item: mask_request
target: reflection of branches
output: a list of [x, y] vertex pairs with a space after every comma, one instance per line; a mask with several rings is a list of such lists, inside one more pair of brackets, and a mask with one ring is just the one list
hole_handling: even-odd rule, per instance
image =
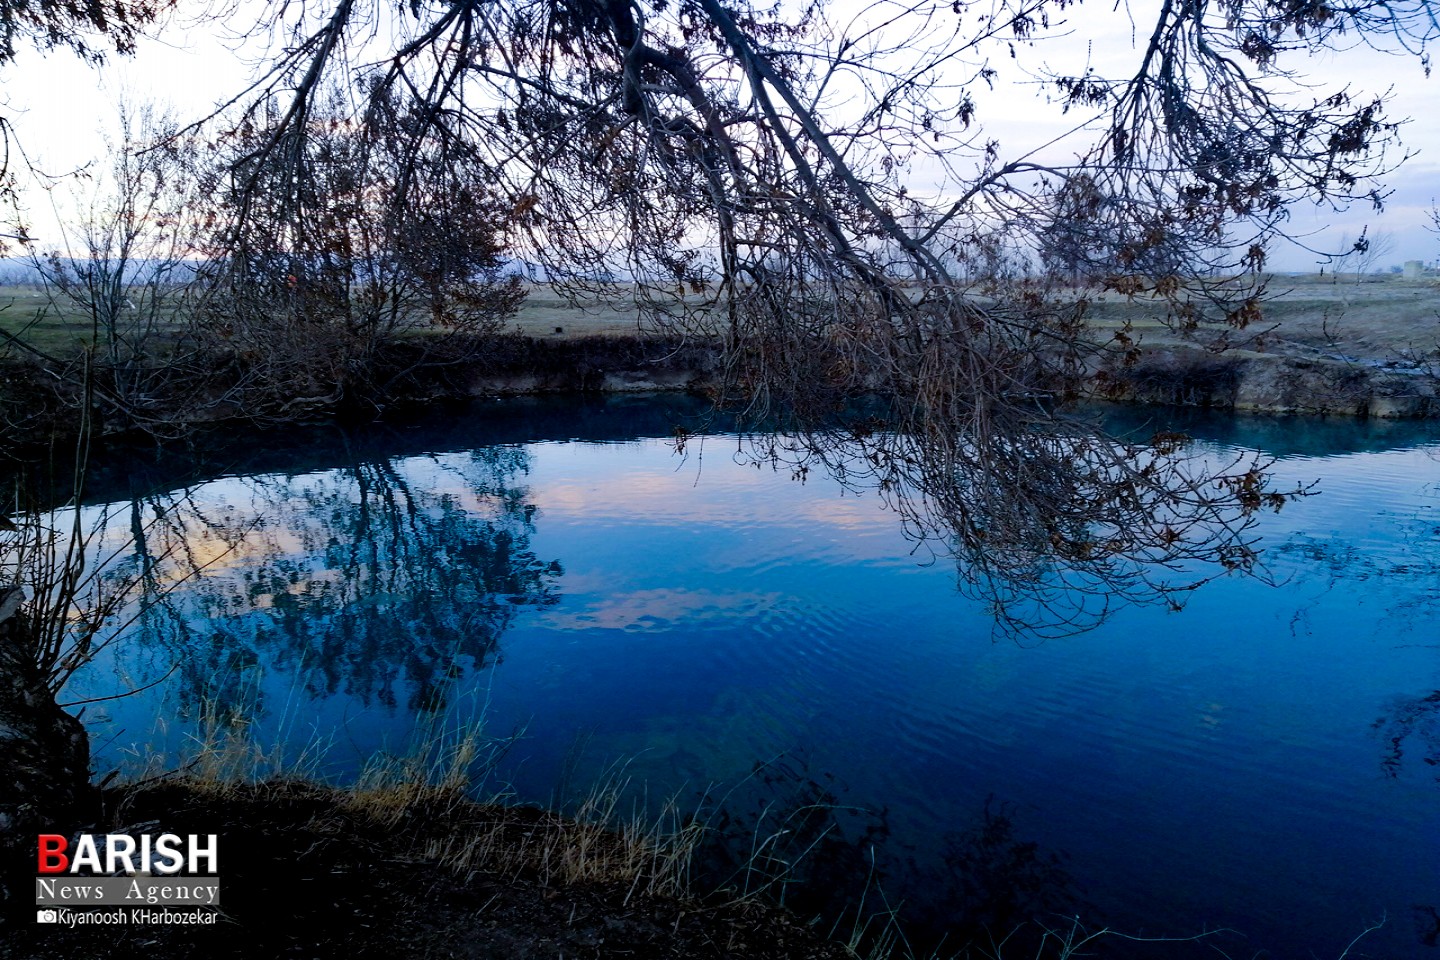
[[[1387, 748], [1382, 759], [1382, 766], [1388, 777], [1398, 777], [1407, 742], [1419, 745], [1423, 753], [1420, 760], [1431, 767], [1440, 766], [1440, 690], [1426, 696], [1398, 700], [1387, 715], [1376, 720], [1372, 726], [1386, 742]], [[1440, 773], [1435, 778], [1440, 781]]]
[[[376, 0], [341, 0], [302, 15], [284, 3], [267, 9], [278, 47], [244, 117], [222, 139], [258, 144], [275, 177], [251, 176], [240, 191], [259, 204], [267, 192], [304, 198], [329, 82], [365, 93], [356, 123], [398, 96], [409, 118], [399, 179], [423, 174], [426, 143], [462, 145], [494, 194], [514, 251], [562, 289], [633, 300], [650, 327], [722, 344], [717, 393], [750, 413], [828, 418], [863, 396], [880, 398], [885, 435], [849, 423], [856, 446], [842, 452], [823, 437], [777, 454], [798, 468], [820, 463], [848, 475], [871, 473], [919, 535], [964, 555], [974, 578], [1009, 623], [1035, 618], [1013, 613], [1022, 598], [1069, 630], [1102, 615], [1108, 591], [1178, 600], [1184, 589], [1150, 574], [1204, 558], [1227, 570], [1255, 568], [1247, 518], [1273, 499], [1258, 463], [1192, 474], [1170, 439], [1142, 448], [1091, 436], [1053, 413], [1089, 383], [1096, 347], [1084, 322], [1089, 294], [1142, 297], [1181, 328], [1243, 329], [1260, 318], [1266, 243], [1284, 229], [1288, 206], [1302, 197], [1336, 205], [1384, 198], [1377, 181], [1397, 132], [1379, 100], [1336, 89], [1300, 101], [1279, 61], [1357, 32], [1421, 55], [1438, 30], [1428, 3], [1361, 3], [1341, 10], [1320, 4], [1164, 2], [1118, 75], [1055, 76], [1045, 84], [1100, 140], [1072, 162], [1006, 149], [971, 125], [1007, 54], [1057, 29], [1063, 2], [1005, 0], [980, 13], [964, 2], [868, 3], [837, 16], [818, 3], [799, 9], [707, 0], [669, 4], [534, 0], [505, 4], [412, 4], [406, 17]], [[1033, 268], [1059, 247], [1065, 261], [1087, 291], [1035, 277]], [[1089, 607], [1056, 615], [1057, 571], [1088, 598]], [[287, 211], [296, 222], [325, 213], [318, 199]], [[367, 34], [391, 45], [382, 57], [362, 52]]]
[[877, 845], [882, 848], [890, 833], [888, 812], [862, 809], [843, 803], [844, 785], [828, 772], [812, 775], [804, 761], [779, 758], [756, 764], [750, 776], [727, 793], [707, 822], [709, 841], [701, 851], [699, 870], [712, 882], [738, 899], [757, 897], [775, 899], [801, 914], [833, 913], [863, 902], [867, 884], [878, 878], [874, 860]]
[[1418, 940], [1422, 945], [1433, 948], [1440, 944], [1440, 912], [1434, 905], [1414, 905], [1412, 911]]
[[[858, 937], [865, 931], [882, 936], [897, 923], [915, 956], [944, 945], [948, 952], [966, 943], [978, 944], [1022, 930], [1033, 918], [1075, 908], [1076, 896], [1060, 856], [1018, 836], [1012, 809], [989, 798], [975, 820], [947, 833], [934, 849], [912, 850], [903, 855], [892, 846], [889, 811], [859, 809], [844, 802], [846, 786], [830, 773], [810, 771], [803, 761], [779, 758], [756, 766], [750, 777], [727, 793], [706, 821], [710, 840], [701, 852], [699, 872], [739, 898], [768, 893], [800, 913], [827, 916], [839, 926], [851, 917]], [[904, 906], [872, 915], [866, 904], [877, 896]], [[1015, 950], [1042, 942], [1028, 932], [1013, 933]]]
[[[118, 640], [142, 613], [129, 606], [141, 583], [160, 598], [197, 568], [179, 565], [169, 583], [146, 582], [146, 574], [117, 560], [130, 546], [129, 538], [119, 532], [109, 509], [90, 510], [80, 506], [87, 448], [82, 442], [67, 505], [43, 509], [24, 498], [17, 483], [15, 500], [0, 505], [0, 861], [0, 902], [16, 903], [18, 896], [14, 866], [19, 839], [44, 829], [71, 829], [80, 822], [92, 822], [97, 794], [90, 782], [90, 744], [83, 725], [67, 708], [125, 695], [112, 677], [102, 695], [66, 704], [56, 703], [62, 690]], [[130, 528], [142, 542], [154, 527], [133, 514]]]
[[[1019, 839], [1016, 834], [1013, 810], [991, 797], [987, 799], [977, 825], [966, 831], [952, 833], [945, 838], [944, 856], [945, 870], [943, 902], [950, 908], [950, 932], [972, 936], [1001, 936], [1033, 918], [1067, 911], [1074, 906], [1075, 894], [1059, 853], [1044, 851], [1037, 842]], [[945, 918], [937, 917], [937, 930], [944, 930]]]
[[0, 531], [0, 584], [15, 587], [27, 601], [22, 612], [27, 624], [27, 654], [51, 697], [135, 624], [145, 622], [149, 608], [166, 603], [178, 584], [199, 574], [236, 545], [233, 537], [218, 544], [206, 557], [195, 555], [183, 541], [164, 539], [169, 525], [162, 511], [147, 519], [132, 505], [127, 529], [122, 530], [110, 508], [88, 510], [77, 503], [45, 512], [33, 508], [17, 513], [18, 524], [8, 522]]
[[523, 605], [554, 602], [553, 581], [560, 567], [543, 563], [527, 548], [533, 511], [512, 478], [527, 467], [523, 450], [501, 448], [479, 452], [440, 476], [458, 481], [453, 490], [433, 482], [413, 487], [393, 461], [359, 461], [342, 470], [296, 477], [268, 477], [248, 482], [252, 508], [201, 506], [203, 491], [166, 505], [166, 538], [201, 556], [239, 524], [252, 527], [225, 567], [150, 608], [145, 641], [162, 643], [180, 663], [182, 697], [192, 705], [207, 701], [222, 711], [243, 715], [257, 708], [258, 686], [243, 678], [264, 667], [296, 674], [314, 697], [343, 692], [367, 703], [398, 704], [397, 686], [409, 687], [408, 709], [434, 710], [444, 706], [447, 686], [494, 655], [499, 639]]
[[900, 517], [908, 537], [936, 554], [956, 559], [962, 588], [987, 601], [1003, 631], [1044, 637], [1086, 629], [1099, 623], [1117, 603], [1160, 600], [1178, 609], [1188, 592], [1204, 581], [1231, 571], [1254, 573], [1260, 570], [1251, 527], [1258, 509], [1276, 508], [1304, 491], [1270, 491], [1260, 459], [1242, 456], [1218, 465], [1183, 450], [1189, 440], [1180, 434], [1157, 433], [1146, 443], [1116, 441], [1081, 424], [1070, 430], [1029, 428], [975, 435], [985, 424], [918, 415], [896, 430], [881, 419], [852, 421], [849, 429], [750, 437], [742, 456], [787, 467], [798, 477], [820, 468], [850, 486], [877, 490]]

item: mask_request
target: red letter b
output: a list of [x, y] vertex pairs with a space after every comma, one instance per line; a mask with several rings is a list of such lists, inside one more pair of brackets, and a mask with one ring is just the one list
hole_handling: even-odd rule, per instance
[[64, 852], [68, 845], [66, 837], [59, 835], [38, 835], [38, 872], [42, 874], [63, 873], [69, 867], [69, 860]]

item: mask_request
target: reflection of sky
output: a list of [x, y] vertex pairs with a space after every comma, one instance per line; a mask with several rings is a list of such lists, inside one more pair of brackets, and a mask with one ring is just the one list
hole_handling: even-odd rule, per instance
[[[851, 494], [815, 471], [803, 485], [781, 472], [732, 461], [733, 441], [713, 438], [680, 459], [664, 440], [622, 444], [550, 443], [528, 446], [524, 504], [534, 507], [533, 554], [562, 564], [555, 605], [523, 610], [499, 640], [500, 665], [476, 672], [471, 662], [454, 691], [452, 715], [484, 718], [495, 735], [523, 729], [498, 777], [527, 799], [558, 800], [567, 774], [580, 792], [615, 761], [653, 796], [743, 780], [757, 761], [779, 756], [836, 779], [841, 803], [888, 808], [897, 839], [923, 860], [944, 832], [966, 824], [991, 796], [1013, 805], [1022, 835], [1061, 853], [1099, 908], [1165, 933], [1190, 933], [1200, 923], [1239, 925], [1259, 948], [1282, 943], [1329, 956], [1384, 910], [1396, 917], [1381, 955], [1406, 956], [1409, 904], [1440, 902], [1429, 839], [1440, 835], [1440, 804], [1423, 763], [1385, 780], [1373, 723], [1396, 699], [1440, 688], [1433, 629], [1440, 611], [1440, 446], [1281, 460], [1274, 486], [1319, 480], [1322, 493], [1260, 515], [1257, 530], [1280, 588], [1227, 576], [1195, 593], [1184, 613], [1128, 608], [1096, 632], [1030, 647], [993, 640], [985, 612], [955, 592], [955, 567], [916, 555], [874, 497]], [[330, 769], [342, 771], [375, 750], [402, 748], [417, 721], [413, 713], [345, 696], [310, 696], [277, 664], [254, 671], [271, 707], [264, 728], [335, 742]], [[336, 481], [333, 473], [296, 478], [218, 481], [192, 492], [200, 511], [244, 517], [253, 490], [315, 493]], [[395, 470], [432, 498], [452, 497], [483, 518], [496, 506], [458, 481], [466, 454], [400, 461]], [[269, 515], [265, 532], [315, 571], [304, 537]], [[151, 726], [139, 702], [106, 705], [133, 734]], [[1218, 463], [1225, 450], [1201, 446]]]
[[1370, 566], [1379, 567], [1405, 562], [1419, 551], [1434, 549], [1439, 541], [1432, 539], [1427, 546], [1421, 524], [1430, 523], [1432, 537], [1440, 536], [1440, 446], [1431, 445], [1400, 450], [1340, 455], [1322, 458], [1287, 458], [1274, 463], [1272, 488], [1282, 490], [1316, 482], [1315, 495], [1287, 504], [1279, 514], [1267, 517], [1261, 529], [1270, 544], [1288, 536], [1333, 541], [1364, 553]]
[[[1230, 576], [1196, 593], [1185, 613], [1130, 609], [1093, 634], [1026, 649], [992, 641], [984, 615], [953, 593], [954, 568], [922, 565], [873, 498], [852, 496], [815, 474], [806, 485], [708, 452], [702, 469], [676, 463], [658, 441], [642, 448], [551, 445], [536, 448], [530, 484], [540, 514], [537, 550], [564, 557], [567, 571], [560, 605], [516, 626], [494, 681], [491, 713], [504, 726], [529, 725], [509, 771], [521, 791], [545, 799], [583, 737], [597, 766], [582, 766], [577, 781], [622, 756], [631, 776], [656, 784], [736, 782], [755, 760], [783, 752], [846, 780], [845, 801], [885, 803], [896, 831], [920, 845], [969, 816], [991, 794], [1023, 804], [1027, 827], [1042, 844], [1069, 852], [1079, 875], [1108, 876], [1128, 906], [1154, 929], [1240, 917], [1257, 944], [1298, 944], [1295, 911], [1326, 903], [1321, 919], [1307, 915], [1317, 950], [1343, 944], [1381, 911], [1432, 895], [1433, 868], [1414, 838], [1440, 834], [1424, 770], [1400, 785], [1381, 780], [1372, 723], [1399, 691], [1424, 691], [1440, 681], [1432, 652], [1391, 639], [1433, 632], [1440, 592], [1440, 534], [1413, 524], [1440, 509], [1436, 448], [1288, 459], [1279, 464], [1275, 487], [1319, 479], [1322, 493], [1258, 517], [1278, 588]], [[1360, 557], [1337, 569], [1287, 545], [1320, 539], [1332, 553], [1358, 543]], [[720, 589], [737, 602], [728, 626], [710, 599]], [[1401, 624], [1385, 623], [1407, 601], [1423, 604]], [[1410, 933], [1394, 927], [1400, 950]]]
[[[603, 597], [579, 608], [573, 602], [563, 611], [553, 610], [540, 614], [539, 622], [556, 629], [596, 628], [630, 630], [670, 630], [682, 623], [692, 627], [708, 621], [722, 622], [742, 617], [752, 617], [773, 606], [779, 598], [775, 595], [720, 593], [682, 588], [640, 590]], [[576, 586], [573, 580], [568, 582], [572, 589]]]
[[[675, 455], [659, 440], [644, 447], [644, 460], [653, 465], [637, 476], [633, 445], [575, 444], [544, 444], [533, 448], [536, 468], [529, 481], [533, 497], [551, 523], [583, 521], [591, 525], [620, 526], [647, 525], [692, 529], [696, 526], [740, 530], [762, 523], [768, 531], [780, 526], [802, 532], [810, 550], [843, 545], [843, 552], [852, 558], [886, 563], [894, 560], [896, 533], [893, 515], [873, 496], [852, 494], [822, 476], [813, 476], [805, 483], [791, 479], [788, 470], [763, 464], [758, 468], [740, 458], [723, 438], [710, 438], [703, 454]], [[727, 566], [749, 566], [776, 543], [768, 538], [737, 542], [740, 554], [727, 554]]]

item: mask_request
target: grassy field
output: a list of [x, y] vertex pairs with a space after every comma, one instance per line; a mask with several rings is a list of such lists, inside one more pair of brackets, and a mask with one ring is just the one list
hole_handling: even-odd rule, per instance
[[[1398, 277], [1333, 278], [1327, 277], [1275, 277], [1269, 286], [1273, 298], [1264, 307], [1264, 319], [1244, 333], [1266, 333], [1261, 344], [1266, 352], [1283, 355], [1340, 355], [1365, 360], [1385, 360], [1415, 352], [1422, 354], [1440, 349], [1440, 280], [1408, 280]], [[529, 336], [542, 337], [635, 333], [639, 327], [635, 311], [609, 304], [574, 305], [545, 287], [535, 287], [512, 326]], [[1128, 320], [1144, 346], [1168, 345], [1181, 341], [1162, 321], [1159, 308], [1140, 299], [1129, 303], [1113, 294], [1091, 307], [1091, 326], [1103, 337]]]
[[[1247, 335], [1264, 334], [1259, 343], [1242, 347], [1246, 352], [1305, 357], [1325, 356], [1370, 361], [1382, 361], [1414, 354], [1431, 354], [1440, 349], [1440, 280], [1408, 280], [1398, 277], [1326, 277], [1274, 277], [1270, 284], [1271, 299], [1264, 305], [1262, 320], [1233, 335], [1238, 342]], [[1127, 319], [1139, 337], [1141, 347], [1172, 345], [1182, 340], [1161, 321], [1158, 309], [1142, 300], [1124, 302], [1112, 295], [1109, 300], [1097, 303], [1091, 311], [1091, 324], [1098, 332], [1116, 329]]]
[[[1424, 354], [1440, 350], [1440, 281], [1383, 277], [1345, 278], [1317, 277], [1274, 277], [1263, 320], [1247, 333], [1267, 332], [1260, 346], [1266, 353], [1302, 356], [1340, 356], [1365, 360], [1384, 360], [1413, 353]], [[516, 317], [507, 325], [509, 329], [537, 338], [565, 338], [590, 335], [625, 335], [639, 332], [638, 313], [622, 300], [573, 303], [545, 285], [534, 285]], [[33, 285], [0, 287], [0, 330], [19, 335], [45, 352], [62, 354], [85, 343], [91, 335], [90, 319], [71, 304], [52, 302], [43, 289]], [[1112, 295], [1093, 304], [1090, 324], [1102, 338], [1128, 320], [1143, 346], [1169, 345], [1180, 339], [1160, 321], [1157, 308], [1143, 300], [1125, 301]]]
[[[60, 297], [53, 300], [42, 287], [31, 285], [7, 285], [0, 288], [0, 330], [22, 338], [37, 349], [50, 354], [63, 354], [76, 349], [90, 340], [93, 330], [91, 319], [72, 304], [65, 303]], [[0, 343], [0, 356], [8, 349], [13, 353], [15, 348]]]
[[615, 303], [590, 302], [578, 304], [572, 303], [545, 285], [532, 285], [525, 301], [510, 326], [522, 333], [533, 337], [601, 335], [625, 335], [639, 332], [638, 314], [633, 307], [627, 308], [623, 301]]
[[[92, 338], [93, 324], [87, 313], [62, 297], [52, 297], [39, 285], [9, 285], [0, 287], [0, 330], [22, 338], [37, 349], [52, 355], [62, 355], [83, 347]], [[538, 285], [532, 287], [520, 311], [506, 327], [533, 337], [634, 334], [638, 331], [637, 311], [597, 300], [580, 304], [570, 302], [547, 287]]]

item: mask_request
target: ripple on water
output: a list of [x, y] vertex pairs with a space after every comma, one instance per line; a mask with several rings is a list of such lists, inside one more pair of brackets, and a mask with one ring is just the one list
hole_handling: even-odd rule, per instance
[[[1184, 614], [1126, 608], [1094, 632], [1026, 647], [994, 638], [983, 605], [956, 593], [954, 566], [923, 565], [888, 514], [816, 477], [806, 484], [732, 463], [724, 456], [678, 470], [664, 440], [614, 446], [562, 443], [505, 450], [525, 470], [486, 478], [483, 498], [453, 478], [470, 467], [457, 455], [444, 478], [473, 518], [452, 527], [475, 537], [475, 518], [504, 512], [503, 485], [519, 507], [505, 533], [544, 563], [559, 560], [554, 604], [517, 605], [497, 637], [501, 667], [466, 673], [502, 729], [528, 727], [512, 751], [517, 783], [546, 800], [573, 765], [576, 739], [587, 736], [597, 771], [620, 758], [652, 794], [744, 778], [757, 762], [784, 756], [798, 776], [833, 777], [839, 802], [888, 812], [899, 857], [938, 858], [946, 835], [972, 827], [989, 799], [1013, 812], [1016, 839], [1067, 856], [1066, 868], [1116, 925], [1184, 934], [1215, 923], [1243, 928], [1257, 948], [1332, 956], [1380, 909], [1392, 912], [1393, 957], [1414, 946], [1400, 929], [1412, 904], [1440, 902], [1431, 855], [1440, 829], [1440, 792], [1424, 770], [1386, 779], [1373, 723], [1399, 696], [1421, 696], [1440, 685], [1440, 663], [1418, 647], [1440, 615], [1440, 464], [1435, 447], [1282, 459], [1276, 486], [1320, 478], [1323, 493], [1257, 518], [1280, 588], [1224, 577], [1197, 593]], [[394, 700], [361, 702], [344, 670], [373, 650], [399, 645], [420, 626], [385, 621], [405, 605], [392, 592], [355, 597], [344, 612], [367, 623], [327, 684], [290, 686], [319, 716], [364, 717], [352, 738], [357, 745], [378, 745], [419, 720], [404, 706], [416, 659], [382, 663]], [[275, 514], [266, 520], [285, 539], [287, 562], [306, 574], [331, 561], [303, 520]], [[114, 704], [117, 724], [144, 730], [160, 711], [153, 698]], [[454, 611], [437, 590], [416, 607], [452, 619], [481, 605], [480, 578]], [[299, 656], [277, 648], [258, 651], [258, 668], [284, 683]], [[317, 498], [349, 474], [306, 474], [303, 489]], [[233, 501], [234, 480], [211, 491], [216, 508]], [[465, 557], [461, 544], [452, 551], [415, 549], [402, 556]], [[258, 607], [226, 613], [232, 620], [275, 616]], [[430, 467], [418, 458], [395, 465], [418, 478]], [[338, 514], [355, 499], [348, 493], [325, 501]], [[210, 495], [203, 485], [184, 494], [204, 508]], [[452, 516], [435, 503], [431, 520]]]

